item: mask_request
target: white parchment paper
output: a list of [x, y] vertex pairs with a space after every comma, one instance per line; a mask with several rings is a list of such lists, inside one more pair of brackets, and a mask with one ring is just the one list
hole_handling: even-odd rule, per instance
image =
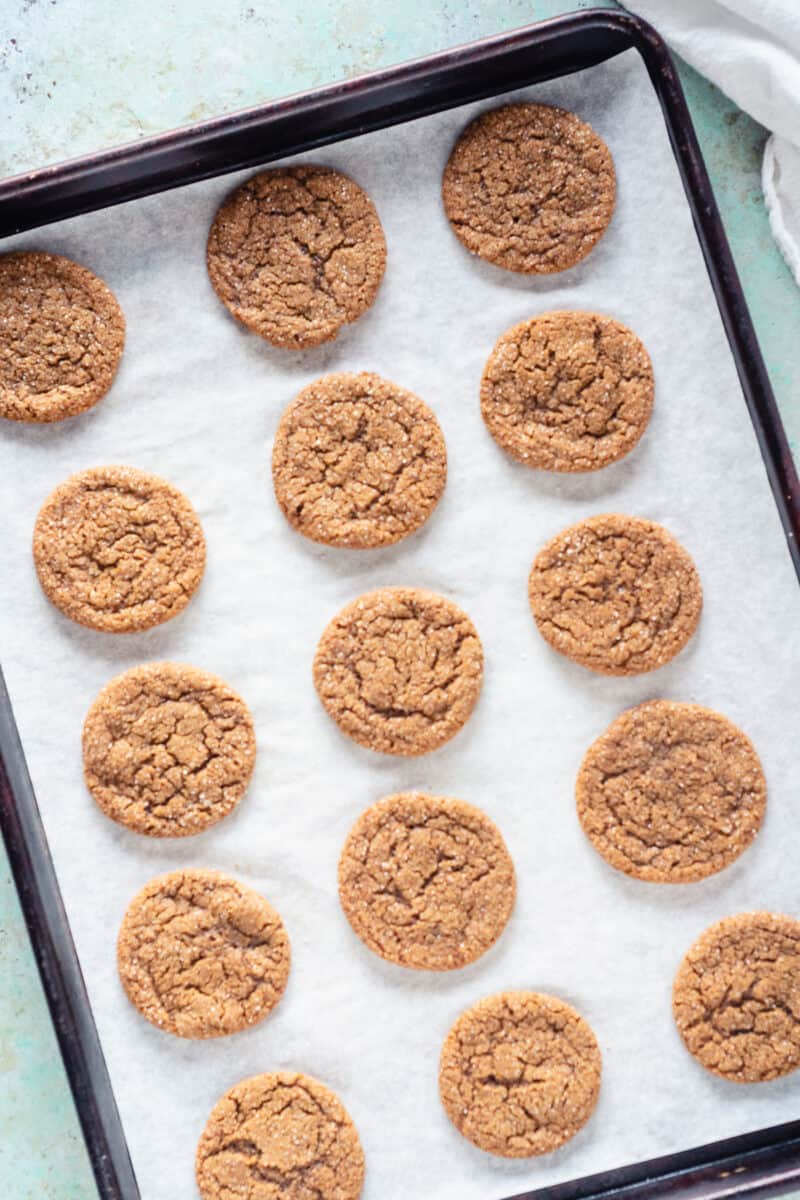
[[[487, 1200], [792, 1118], [797, 1112], [800, 1076], [747, 1088], [714, 1079], [685, 1052], [671, 1020], [670, 991], [674, 970], [697, 933], [723, 915], [759, 907], [797, 913], [796, 687], [800, 665], [800, 597], [654, 95], [634, 54], [522, 94], [569, 107], [591, 121], [612, 149], [619, 177], [618, 208], [608, 234], [580, 267], [548, 279], [518, 277], [471, 258], [449, 231], [438, 194], [442, 169], [458, 131], [481, 104], [307, 155], [351, 173], [373, 196], [388, 236], [388, 270], [375, 307], [332, 345], [298, 355], [273, 349], [230, 319], [206, 280], [203, 244], [214, 209], [235, 180], [226, 178], [14, 238], [13, 246], [61, 251], [96, 270], [118, 295], [129, 325], [124, 363], [111, 393], [94, 412], [57, 426], [0, 428], [5, 669], [144, 1200], [183, 1200], [194, 1195], [193, 1154], [208, 1113], [221, 1093], [244, 1076], [281, 1067], [307, 1071], [338, 1091], [359, 1127], [368, 1163], [364, 1200]], [[622, 709], [654, 696], [694, 701], [720, 709], [750, 733], [764, 761], [770, 792], [767, 822], [755, 845], [725, 873], [700, 884], [664, 888], [627, 879], [604, 864], [583, 837], [574, 812], [573, 783], [583, 751]], [[335, 867], [343, 838], [361, 809], [392, 791], [410, 787], [458, 796], [487, 810], [506, 837], [520, 877], [517, 908], [501, 941], [477, 964], [442, 978], [384, 964], [356, 940], [337, 905]], [[447, 439], [450, 471], [445, 497], [427, 528], [385, 552], [349, 552], [316, 547], [288, 528], [275, 502], [270, 477], [271, 440], [281, 411], [301, 386], [329, 370], [374, 370], [418, 392], [436, 411]], [[260, 752], [251, 790], [234, 815], [206, 834], [173, 843], [143, 839], [113, 824], [95, 807], [81, 779], [80, 733], [85, 712], [100, 687], [123, 668], [166, 657], [222, 674], [246, 698], [255, 716]], [[194, 1045], [154, 1029], [126, 1002], [115, 971], [115, 934], [129, 899], [152, 875], [186, 864], [218, 866], [264, 892], [284, 916], [293, 946], [293, 969], [284, 1002], [260, 1028]], [[46, 602], [33, 573], [29, 541], [38, 506], [56, 484], [76, 470], [112, 461], [162, 474], [187, 493], [200, 514], [208, 540], [208, 569], [200, 590], [180, 618], [146, 634], [113, 636], [74, 626]], [[517, 320], [558, 307], [594, 310], [616, 316], [639, 333], [653, 357], [658, 391], [651, 428], [630, 458], [595, 475], [563, 478], [518, 467], [498, 449], [482, 425], [477, 394], [482, 367], [498, 335]], [[344, 603], [366, 589], [393, 584], [419, 585], [451, 596], [476, 621], [486, 652], [485, 690], [469, 725], [447, 747], [417, 761], [379, 757], [346, 741], [317, 702], [310, 665], [320, 631]], [[659, 672], [630, 680], [598, 677], [554, 654], [536, 632], [525, 597], [528, 568], [540, 544], [574, 519], [612, 509], [647, 516], [672, 530], [696, 559], [706, 595], [700, 631], [683, 654]], [[597, 1032], [605, 1060], [601, 1099], [590, 1125], [565, 1149], [542, 1160], [502, 1161], [475, 1149], [450, 1126], [437, 1097], [440, 1045], [457, 1014], [481, 996], [510, 987], [551, 991], [577, 1006]]]

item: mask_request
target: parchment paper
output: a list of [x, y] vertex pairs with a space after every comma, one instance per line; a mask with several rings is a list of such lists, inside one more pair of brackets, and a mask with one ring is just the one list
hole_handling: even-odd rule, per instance
[[[129, 323], [125, 360], [111, 394], [93, 413], [57, 426], [0, 428], [0, 472], [3, 483], [3, 656], [17, 716], [144, 1198], [174, 1200], [194, 1196], [194, 1145], [218, 1096], [241, 1077], [280, 1067], [307, 1071], [338, 1091], [359, 1127], [368, 1163], [364, 1200], [486, 1200], [796, 1117], [800, 1076], [747, 1088], [714, 1079], [685, 1052], [671, 1020], [670, 991], [674, 970], [697, 933], [725, 914], [761, 907], [797, 914], [796, 688], [800, 663], [800, 597], [654, 95], [633, 52], [605, 66], [521, 93], [576, 110], [610, 143], [619, 176], [619, 205], [608, 234], [580, 267], [543, 280], [514, 276], [472, 258], [451, 234], [438, 197], [442, 169], [457, 133], [483, 103], [306, 156], [350, 172], [374, 198], [389, 240], [388, 272], [373, 310], [330, 346], [298, 355], [273, 349], [230, 319], [206, 280], [203, 246], [212, 214], [234, 177], [92, 215], [13, 240], [14, 246], [62, 251], [98, 271], [118, 295]], [[584, 839], [575, 816], [572, 786], [583, 751], [622, 709], [653, 696], [700, 702], [721, 710], [753, 736], [771, 789], [766, 825], [753, 847], [725, 873], [695, 886], [662, 887], [627, 879], [607, 866]], [[483, 807], [500, 826], [516, 862], [520, 889], [515, 913], [501, 941], [477, 965], [442, 977], [385, 965], [356, 940], [337, 905], [336, 865], [343, 838], [361, 809], [392, 791], [412, 787], [454, 795]], [[440, 509], [421, 533], [385, 552], [347, 552], [316, 547], [289, 529], [273, 498], [270, 474], [271, 441], [280, 413], [301, 386], [326, 371], [374, 370], [416, 391], [435, 409], [447, 438], [450, 477]], [[251, 790], [234, 815], [204, 835], [180, 841], [149, 841], [115, 826], [96, 808], [81, 780], [80, 732], [85, 712], [101, 685], [128, 666], [166, 657], [218, 672], [243, 694], [255, 715], [260, 751]], [[126, 1001], [115, 973], [115, 934], [129, 898], [153, 875], [186, 864], [218, 866], [264, 892], [285, 918], [294, 953], [288, 992], [273, 1016], [253, 1031], [211, 1042], [183, 1042], [148, 1025]], [[182, 616], [147, 634], [116, 636], [81, 630], [48, 605], [35, 579], [29, 545], [36, 512], [49, 491], [72, 471], [118, 461], [163, 475], [188, 493], [204, 524], [209, 546], [207, 578]], [[632, 325], [651, 351], [657, 381], [656, 412], [642, 444], [627, 460], [592, 476], [563, 478], [518, 467], [497, 448], [482, 424], [477, 396], [481, 369], [498, 335], [519, 319], [558, 307], [601, 311]], [[439, 590], [467, 609], [487, 652], [485, 689], [472, 720], [450, 745], [417, 761], [379, 757], [344, 740], [315, 697], [310, 668], [316, 641], [331, 615], [364, 589], [403, 583]], [[631, 679], [601, 678], [555, 655], [536, 632], [525, 597], [528, 568], [539, 545], [569, 522], [613, 509], [662, 521], [695, 556], [706, 602], [699, 633], [678, 659], [654, 674]], [[450, 1126], [437, 1097], [440, 1046], [456, 1015], [479, 997], [508, 987], [551, 991], [577, 1006], [597, 1032], [605, 1060], [601, 1100], [589, 1126], [564, 1150], [540, 1160], [502, 1161], [475, 1149]]]

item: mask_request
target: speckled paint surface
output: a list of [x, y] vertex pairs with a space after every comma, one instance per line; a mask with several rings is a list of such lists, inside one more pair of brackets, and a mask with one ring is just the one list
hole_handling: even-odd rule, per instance
[[[560, 3], [556, 0], [321, 0], [312, 5], [290, 0], [279, 3], [142, 0], [137, 4], [103, 4], [98, 0], [2, 0], [0, 12], [0, 174], [4, 175], [68, 158], [526, 24], [589, 3]], [[0, 848], [0, 1196], [5, 1200], [94, 1200], [95, 1190], [5, 856]], [[800, 293], [772, 241], [760, 188], [760, 160], [766, 133], [691, 69], [682, 66], [682, 79], [792, 445], [800, 448], [800, 362], [794, 348], [800, 343]]]

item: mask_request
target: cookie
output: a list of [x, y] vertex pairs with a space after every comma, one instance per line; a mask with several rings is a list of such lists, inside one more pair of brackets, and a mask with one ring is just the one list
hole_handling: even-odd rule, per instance
[[229, 1090], [214, 1107], [199, 1142], [196, 1157], [196, 1177], [202, 1200], [273, 1200], [358, 1200], [363, 1186], [365, 1165], [363, 1152], [355, 1126], [340, 1099], [325, 1086], [307, 1075], [283, 1071], [263, 1074], [242, 1081]]
[[796, 1070], [800, 1064], [800, 921], [787, 916], [765, 912], [751, 912], [728, 917], [709, 927], [691, 947], [678, 970], [673, 986], [673, 1013], [680, 1035], [690, 1053], [710, 1072], [725, 1079], [744, 1084], [772, 1080]]
[[343, 326], [358, 319], [372, 305], [383, 277], [386, 261], [386, 244], [379, 218], [370, 197], [351, 179], [338, 171], [317, 166], [297, 166], [266, 170], [248, 180], [227, 197], [214, 218], [207, 244], [207, 268], [214, 290], [235, 318], [272, 344], [283, 348], [300, 350], [334, 340]]
[[50, 495], [37, 516], [33, 540], [34, 563], [42, 587], [49, 600], [72, 621], [96, 630], [119, 633], [145, 630], [166, 621], [183, 610], [200, 583], [205, 565], [205, 539], [197, 515], [184, 495], [163, 479], [129, 467], [110, 466], [88, 469], [71, 476]]
[[305, 388], [283, 414], [276, 436], [272, 464], [275, 493], [283, 513], [296, 529], [310, 539], [333, 546], [366, 549], [393, 544], [419, 528], [432, 513], [445, 487], [447, 464], [445, 442], [437, 420], [427, 405], [412, 393], [373, 373], [326, 375]]
[[118, 938], [118, 969], [127, 997], [145, 1018], [157, 1027], [183, 1038], [202, 1039], [236, 1033], [263, 1020], [278, 1003], [287, 985], [290, 963], [289, 941], [279, 914], [261, 895], [221, 872], [204, 869], [183, 869], [153, 879], [134, 897], [125, 914]]
[[432, 751], [451, 739], [468, 720], [480, 694], [483, 670], [483, 654], [479, 637], [469, 617], [447, 598], [418, 588], [396, 587], [367, 592], [343, 608], [324, 631], [317, 648], [313, 666], [314, 683], [324, 706], [344, 734], [366, 748], [388, 754], [414, 756]]
[[499, 830], [481, 810], [456, 799], [420, 793], [401, 793], [385, 798], [362, 813], [348, 834], [339, 863], [339, 897], [345, 914], [355, 933], [376, 955], [402, 966], [433, 971], [453, 970], [476, 960], [499, 938], [512, 912], [516, 890], [514, 866]]
[[136, 667], [114, 678], [97, 696], [85, 720], [82, 739], [84, 771], [87, 787], [102, 810], [111, 818], [138, 833], [156, 837], [179, 837], [193, 834], [213, 825], [231, 812], [245, 793], [254, 767], [256, 743], [252, 717], [244, 701], [220, 678], [192, 667], [167, 661]]
[[0, 255], [0, 327], [4, 333], [0, 345], [0, 417], [25, 422], [46, 423], [74, 416], [94, 406], [110, 389], [122, 355], [125, 338], [125, 320], [119, 304], [105, 283], [84, 267], [62, 256], [38, 252], [17, 252]]
[[497, 342], [486, 365], [481, 382], [481, 412], [488, 430], [503, 450], [527, 466], [558, 472], [583, 472], [601, 469], [630, 452], [640, 439], [651, 417], [654, 390], [653, 371], [647, 351], [636, 335], [615, 319], [587, 312], [553, 312], [521, 322], [504, 333]]
[[590, 1118], [598, 1099], [601, 1076], [601, 1056], [596, 1039], [588, 1023], [567, 1003], [552, 996], [528, 991], [512, 991], [487, 997], [462, 1013], [449, 1032], [441, 1052], [439, 1078], [440, 1096], [446, 1113], [461, 1134], [480, 1149], [506, 1158], [524, 1158], [552, 1152], [576, 1135]]
[[445, 167], [442, 190], [445, 212], [455, 233], [469, 251], [501, 267], [516, 272], [543, 274], [567, 270], [585, 257], [605, 232], [613, 213], [616, 190], [615, 170], [609, 148], [590, 126], [571, 113], [556, 107], [520, 102], [487, 111], [471, 122], [460, 136]]
[[695, 633], [702, 606], [702, 591], [696, 568], [688, 553], [667, 530], [650, 520], [618, 514], [605, 514], [586, 519], [562, 531], [539, 551], [529, 577], [529, 601], [538, 629], [553, 648], [590, 670], [609, 675], [633, 675], [660, 668], [677, 654]]
[[577, 811], [583, 829], [595, 848], [613, 867], [639, 879], [662, 883], [681, 883], [697, 881], [724, 869], [750, 845], [762, 824], [766, 802], [766, 785], [761, 765], [751, 741], [722, 715], [697, 705], [656, 700], [623, 712], [589, 749], [580, 768], [576, 788]]

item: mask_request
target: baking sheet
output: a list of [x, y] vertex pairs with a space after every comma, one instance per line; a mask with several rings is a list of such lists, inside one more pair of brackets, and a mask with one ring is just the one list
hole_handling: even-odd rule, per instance
[[[192, 1196], [194, 1146], [216, 1098], [241, 1077], [282, 1067], [309, 1072], [339, 1092], [358, 1126], [368, 1162], [364, 1199], [488, 1200], [795, 1117], [800, 1076], [747, 1088], [714, 1079], [686, 1054], [670, 1019], [670, 987], [680, 957], [703, 927], [728, 913], [760, 907], [797, 913], [796, 686], [800, 664], [800, 597], [653, 91], [636, 54], [631, 51], [607, 65], [516, 94], [574, 108], [609, 142], [618, 172], [619, 204], [609, 232], [583, 264], [565, 274], [537, 279], [511, 275], [470, 257], [450, 232], [438, 198], [442, 169], [458, 131], [483, 103], [303, 156], [350, 172], [374, 198], [389, 241], [388, 270], [374, 309], [331, 345], [300, 354], [275, 350], [230, 319], [206, 280], [203, 243], [216, 205], [240, 176], [194, 186], [12, 239], [3, 248], [40, 248], [67, 254], [97, 271], [118, 295], [129, 325], [125, 359], [111, 394], [93, 412], [58, 426], [0, 428], [4, 667], [144, 1200]], [[575, 774], [585, 748], [622, 709], [655, 696], [706, 703], [743, 725], [761, 754], [770, 787], [767, 823], [753, 847], [723, 875], [672, 889], [629, 880], [606, 866], [581, 835], [572, 800]], [[412, 787], [458, 796], [485, 809], [501, 828], [517, 866], [519, 902], [503, 938], [481, 961], [460, 972], [434, 977], [385, 964], [360, 945], [340, 912], [336, 896], [336, 860], [350, 825], [363, 808], [392, 791]], [[314, 546], [289, 529], [273, 497], [270, 473], [271, 440], [282, 409], [305, 383], [330, 370], [374, 370], [417, 392], [434, 408], [447, 438], [450, 471], [444, 500], [423, 531], [387, 551], [349, 552]], [[260, 753], [250, 792], [233, 816], [203, 835], [175, 842], [145, 840], [107, 821], [86, 792], [81, 775], [80, 732], [86, 709], [108, 678], [140, 662], [166, 657], [222, 674], [245, 697], [255, 716]], [[207, 1043], [182, 1042], [148, 1025], [123, 997], [115, 966], [115, 933], [130, 897], [153, 875], [188, 864], [219, 867], [262, 891], [280, 909], [292, 940], [293, 966], [286, 997], [272, 1016], [255, 1030]], [[180, 617], [149, 633], [114, 637], [74, 626], [47, 603], [34, 576], [29, 543], [35, 515], [49, 490], [73, 471], [111, 461], [162, 474], [189, 495], [208, 539], [208, 568], [199, 592]], [[651, 352], [656, 376], [656, 412], [643, 442], [628, 459], [592, 476], [566, 477], [530, 471], [504, 456], [481, 424], [477, 390], [483, 365], [499, 333], [523, 318], [558, 307], [597, 310], [631, 324]], [[397, 584], [427, 587], [451, 596], [476, 622], [486, 653], [485, 689], [474, 716], [454, 742], [417, 761], [379, 757], [344, 740], [318, 703], [311, 681], [311, 656], [324, 625], [344, 603], [368, 588]], [[695, 556], [706, 595], [700, 630], [685, 652], [659, 672], [633, 679], [601, 678], [556, 656], [537, 634], [527, 606], [526, 579], [533, 556], [545, 539], [580, 517], [615, 509], [663, 522]], [[596, 1031], [605, 1058], [601, 1099], [591, 1123], [564, 1149], [541, 1160], [503, 1161], [475, 1149], [450, 1126], [437, 1097], [440, 1045], [457, 1014], [481, 996], [510, 987], [551, 991], [577, 1006]]]

